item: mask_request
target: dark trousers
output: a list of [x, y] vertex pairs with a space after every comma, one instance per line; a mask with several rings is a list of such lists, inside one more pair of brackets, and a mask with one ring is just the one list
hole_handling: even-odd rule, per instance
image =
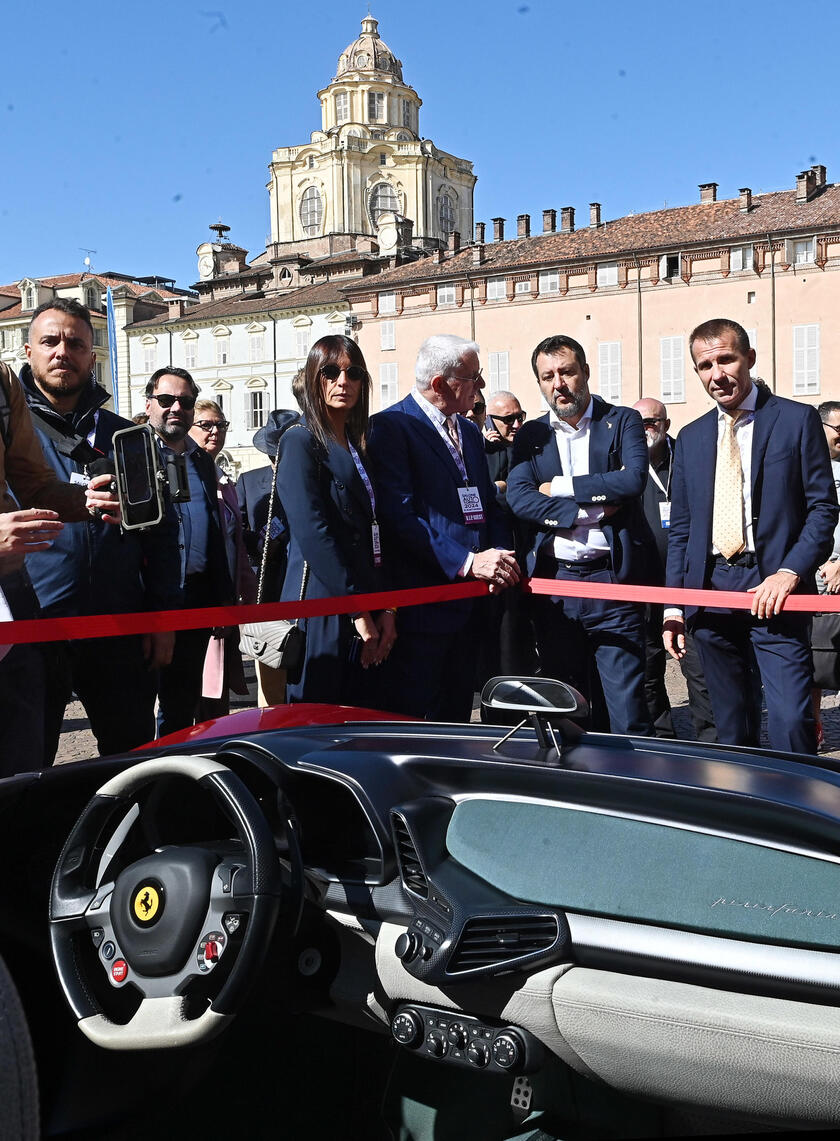
[[[751, 663], [756, 662], [763, 686], [768, 714], [768, 734], [771, 748], [809, 754], [816, 753], [816, 729], [811, 700], [810, 619], [798, 613], [782, 614], [768, 621], [757, 621], [746, 611], [705, 610], [696, 616], [693, 629], [703, 665], [720, 741], [727, 744], [758, 746], [759, 739], [754, 700], [754, 675]], [[761, 581], [756, 567], [714, 565], [711, 575], [711, 587], [718, 590], [747, 591]]]
[[[665, 674], [668, 656], [664, 647], [662, 634], [663, 618], [663, 606], [659, 604], [648, 604], [645, 609], [645, 696], [655, 735], [661, 738], [672, 738], [676, 736], [673, 724], [670, 702], [665, 683]], [[696, 740], [714, 743], [717, 739], [711, 703], [695, 641], [691, 634], [686, 635], [686, 654], [679, 663], [687, 688], [689, 709], [692, 719]]]
[[421, 719], [450, 722], [469, 722], [471, 718], [477, 660], [481, 639], [482, 616], [474, 614], [467, 625], [452, 632], [428, 633], [421, 630], [408, 630], [401, 632], [389, 657], [382, 667], [382, 708]]
[[48, 644], [45, 649], [46, 705], [44, 722], [46, 764], [52, 764], [57, 750], [66, 706], [74, 692], [83, 704], [101, 757], [128, 751], [153, 740], [155, 733], [154, 713], [156, 678], [149, 670], [143, 655], [141, 635]]
[[[158, 682], [159, 709], [158, 714], [158, 735], [163, 736], [195, 724], [199, 713], [204, 661], [211, 632], [210, 628], [197, 630], [180, 630], [176, 634], [172, 663], [159, 671]], [[205, 607], [215, 605], [209, 575], [205, 573], [187, 576], [184, 593], [184, 609]]]
[[[5, 777], [16, 773], [41, 770], [47, 763], [44, 752], [44, 707], [45, 699], [44, 654], [40, 645], [22, 644], [13, 646], [0, 661], [0, 776]], [[0, 583], [13, 617], [20, 620], [40, 617], [37, 597], [25, 569], [0, 577]]]
[[[645, 698], [645, 646], [643, 610], [639, 605], [602, 599], [549, 596], [533, 596], [534, 624], [542, 674], [570, 683], [587, 697], [597, 699], [597, 686], [593, 687], [591, 677], [593, 669], [597, 670], [612, 732], [650, 736], [653, 730]], [[602, 569], [569, 569], [555, 559], [544, 556], [538, 561], [537, 577], [550, 577], [560, 581], [615, 582], [613, 571], [604, 568], [602, 559], [596, 562]]]

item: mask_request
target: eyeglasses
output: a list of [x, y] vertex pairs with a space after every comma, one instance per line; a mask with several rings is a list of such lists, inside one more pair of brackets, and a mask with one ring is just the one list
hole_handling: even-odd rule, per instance
[[163, 409], [169, 409], [177, 402], [183, 410], [188, 411], [192, 410], [195, 406], [197, 397], [190, 395], [185, 395], [181, 396], [165, 393], [160, 394], [152, 394], [149, 398], [157, 401]]
[[210, 421], [204, 420], [195, 422], [195, 426], [208, 434], [215, 432], [221, 433], [225, 433], [229, 426], [229, 422], [225, 420], [219, 421]]
[[343, 372], [348, 380], [354, 382], [362, 382], [367, 378], [368, 374], [366, 370], [360, 366], [353, 365], [345, 369], [340, 368], [334, 364], [328, 364], [321, 367], [320, 372], [325, 379], [332, 382], [336, 381]]
[[664, 422], [664, 418], [643, 418], [642, 421], [644, 427], [653, 427], [660, 423]]
[[449, 379], [452, 380], [457, 380], [466, 383], [477, 383], [485, 381], [481, 370], [479, 372], [473, 377], [462, 377], [455, 374], [452, 374]]
[[507, 426], [512, 426], [515, 422], [524, 423], [528, 414], [523, 411], [506, 415], [491, 414], [493, 420], [501, 422]]

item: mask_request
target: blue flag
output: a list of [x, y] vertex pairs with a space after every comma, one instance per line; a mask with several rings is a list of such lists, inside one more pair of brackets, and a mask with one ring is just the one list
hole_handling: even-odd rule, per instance
[[106, 299], [107, 323], [109, 354], [111, 370], [114, 412], [119, 413], [118, 376], [116, 326], [111, 286], [107, 286]]

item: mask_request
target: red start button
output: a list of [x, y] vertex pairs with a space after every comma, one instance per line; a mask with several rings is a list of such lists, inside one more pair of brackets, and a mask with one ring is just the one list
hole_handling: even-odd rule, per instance
[[208, 940], [205, 945], [204, 950], [204, 957], [206, 962], [216, 962], [219, 958], [219, 946], [217, 942], [213, 940]]
[[111, 970], [114, 981], [118, 983], [124, 981], [127, 976], [128, 970], [126, 961], [122, 959], [117, 959], [112, 965]]

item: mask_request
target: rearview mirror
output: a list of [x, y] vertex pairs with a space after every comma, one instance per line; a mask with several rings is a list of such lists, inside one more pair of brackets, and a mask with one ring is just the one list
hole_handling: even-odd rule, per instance
[[488, 710], [523, 714], [552, 714], [575, 718], [586, 718], [589, 713], [588, 702], [577, 690], [565, 683], [551, 678], [527, 678], [511, 676], [501, 676], [490, 679], [484, 686], [481, 696], [482, 707]]

